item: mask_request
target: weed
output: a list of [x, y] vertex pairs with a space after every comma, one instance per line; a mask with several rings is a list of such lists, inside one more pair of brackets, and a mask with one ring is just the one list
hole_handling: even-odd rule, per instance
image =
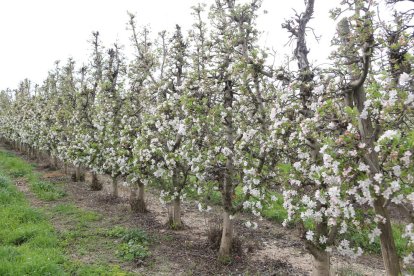
[[127, 243], [123, 243], [121, 244], [118, 252], [118, 256], [125, 260], [130, 261], [139, 260], [143, 260], [149, 256], [150, 256], [150, 253], [147, 247], [147, 246], [144, 245], [131, 240]]
[[127, 228], [117, 226], [113, 228], [106, 233], [107, 236], [121, 239], [121, 243], [117, 252], [118, 257], [128, 261], [140, 260], [141, 261], [145, 259], [150, 256], [150, 253], [148, 247], [150, 240], [146, 232], [140, 229], [125, 229]]
[[109, 230], [105, 233], [104, 234], [109, 237], [116, 238], [120, 238], [124, 236], [128, 231], [129, 230], [125, 228], [120, 226], [115, 226], [115, 227]]

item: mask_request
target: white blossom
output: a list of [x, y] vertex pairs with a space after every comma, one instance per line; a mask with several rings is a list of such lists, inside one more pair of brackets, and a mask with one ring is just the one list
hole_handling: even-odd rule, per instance
[[403, 72], [400, 76], [399, 80], [399, 84], [401, 85], [405, 85], [409, 82], [411, 78], [410, 79], [410, 75], [405, 72]]

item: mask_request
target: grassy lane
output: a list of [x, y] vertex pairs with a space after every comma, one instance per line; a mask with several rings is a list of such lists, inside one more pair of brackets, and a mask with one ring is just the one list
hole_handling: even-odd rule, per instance
[[[125, 228], [114, 232], [113, 229], [100, 229], [93, 232], [88, 228], [88, 224], [100, 220], [100, 214], [84, 211], [74, 205], [58, 204], [50, 210], [37, 209], [30, 206], [23, 193], [17, 190], [13, 182], [22, 179], [27, 182], [30, 189], [38, 198], [44, 201], [52, 201], [65, 196], [63, 188], [41, 179], [40, 175], [33, 170], [33, 166], [21, 159], [7, 152], [0, 151], [0, 275], [93, 275], [129, 275], [115, 265], [99, 264], [87, 264], [81, 261], [70, 259], [68, 253], [80, 255], [93, 253], [88, 251], [91, 242], [98, 240], [108, 245], [125, 246], [123, 240], [126, 233], [130, 233]], [[59, 216], [64, 217], [68, 224], [77, 226], [75, 228], [65, 231], [62, 235], [56, 232], [50, 220], [52, 216]], [[149, 254], [143, 246], [139, 251], [143, 254]], [[87, 236], [86, 242], [81, 238]], [[115, 256], [116, 250], [112, 248]]]
[[16, 188], [8, 177], [1, 173], [0, 178], [0, 261], [0, 275], [64, 275], [63, 263], [65, 263], [65, 259], [59, 247], [59, 242], [51, 225], [43, 214], [37, 210], [30, 207], [24, 197], [22, 193], [18, 192]]

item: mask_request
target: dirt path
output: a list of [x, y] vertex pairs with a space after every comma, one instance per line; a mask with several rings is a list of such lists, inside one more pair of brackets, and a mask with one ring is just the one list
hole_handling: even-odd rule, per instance
[[[103, 192], [89, 191], [87, 183], [74, 183], [62, 171], [50, 171], [46, 169], [38, 169], [44, 178], [54, 183], [60, 183], [67, 195], [58, 201], [46, 202], [37, 199], [30, 191], [24, 179], [17, 179], [16, 184], [20, 190], [24, 193], [32, 205], [51, 212], [57, 206], [64, 204], [72, 204], [85, 211], [98, 213], [101, 219], [91, 222], [88, 226], [90, 231], [98, 229], [110, 229], [116, 226], [122, 226], [128, 228], [138, 227], [148, 232], [153, 241], [150, 248], [151, 257], [143, 262], [123, 262], [115, 257], [114, 247], [110, 245], [111, 240], [100, 240], [96, 246], [88, 247], [90, 251], [79, 253], [75, 247], [71, 252], [70, 256], [83, 262], [92, 263], [103, 261], [120, 265], [122, 269], [138, 274], [149, 275], [300, 275], [309, 275], [312, 269], [312, 257], [305, 251], [302, 242], [298, 239], [294, 230], [284, 228], [268, 221], [258, 221], [259, 229], [253, 230], [245, 227], [243, 222], [251, 218], [247, 213], [236, 217], [235, 230], [243, 245], [243, 253], [236, 257], [234, 262], [228, 266], [217, 264], [216, 259], [216, 253], [208, 244], [206, 237], [207, 228], [206, 221], [218, 216], [218, 210], [214, 210], [211, 214], [207, 215], [200, 213], [193, 202], [185, 202], [183, 208], [183, 219], [187, 227], [179, 232], [166, 229], [165, 224], [167, 210], [153, 193], [147, 193], [147, 201], [149, 212], [144, 214], [134, 214], [129, 211], [129, 206], [125, 199], [112, 200], [107, 195], [110, 185], [105, 184]], [[372, 256], [362, 258], [356, 262], [348, 261], [335, 256], [332, 260], [332, 265], [336, 275], [385, 275], [380, 258]], [[51, 221], [59, 233], [65, 233], [75, 227], [64, 217], [51, 213]]]

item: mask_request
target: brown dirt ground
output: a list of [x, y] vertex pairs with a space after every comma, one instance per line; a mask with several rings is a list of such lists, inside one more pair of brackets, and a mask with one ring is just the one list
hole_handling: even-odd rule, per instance
[[[99, 252], [90, 252], [80, 255], [75, 252], [71, 252], [71, 257], [89, 263], [93, 263], [97, 260], [90, 256], [105, 255], [108, 262], [120, 265], [123, 269], [137, 274], [148, 275], [310, 275], [312, 268], [312, 257], [305, 251], [302, 241], [298, 238], [295, 230], [283, 228], [282, 226], [266, 220], [258, 221], [259, 229], [253, 230], [245, 227], [243, 222], [250, 219], [254, 220], [253, 216], [246, 214], [238, 215], [235, 219], [235, 232], [241, 241], [243, 250], [239, 255], [234, 257], [234, 261], [227, 265], [219, 264], [216, 260], [216, 251], [209, 246], [207, 238], [208, 221], [219, 218], [219, 209], [215, 208], [207, 215], [198, 211], [194, 202], [184, 202], [183, 207], [183, 220], [186, 226], [184, 230], [176, 231], [170, 230], [165, 227], [167, 209], [160, 202], [154, 192], [147, 192], [146, 199], [149, 212], [142, 214], [135, 214], [130, 212], [127, 200], [128, 194], [128, 188], [120, 186], [120, 198], [116, 200], [112, 199], [108, 196], [110, 189], [110, 177], [100, 176], [99, 180], [104, 183], [104, 189], [98, 192], [89, 190], [87, 183], [80, 183], [72, 182], [70, 178], [61, 171], [51, 171], [45, 166], [39, 165], [37, 170], [41, 173], [42, 177], [54, 183], [63, 183], [63, 187], [67, 195], [61, 199], [51, 202], [40, 201], [30, 192], [24, 179], [16, 179], [16, 185], [26, 196], [33, 206], [42, 208], [46, 210], [63, 203], [71, 203], [87, 211], [93, 211], [102, 215], [102, 219], [94, 223], [93, 227], [109, 229], [116, 225], [131, 228], [138, 227], [147, 231], [153, 239], [150, 249], [151, 257], [143, 262], [135, 263], [127, 263], [119, 261], [114, 255], [115, 253], [103, 248], [98, 249]], [[333, 256], [332, 261], [333, 275], [346, 275], [342, 271], [351, 271], [357, 275], [385, 275], [380, 256], [365, 256], [355, 261], [347, 260], [339, 256]], [[60, 217], [50, 219], [58, 232], [67, 230], [70, 225]], [[15, 152], [14, 153], [27, 160], [25, 156]]]

